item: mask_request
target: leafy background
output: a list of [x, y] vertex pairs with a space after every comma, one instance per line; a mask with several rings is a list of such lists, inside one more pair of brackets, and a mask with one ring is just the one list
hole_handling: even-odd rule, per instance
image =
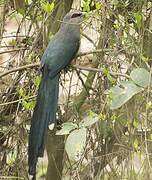
[[152, 128], [151, 123], [152, 117], [151, 88], [152, 32], [152, 2], [149, 0], [107, 0], [48, 0], [0, 0], [0, 41], [1, 45], [0, 54], [0, 125], [0, 179], [29, 179], [27, 161], [27, 146], [30, 122], [41, 77], [38, 67], [43, 53], [49, 41], [59, 28], [62, 19], [67, 12], [71, 9], [78, 9], [87, 12], [85, 20], [82, 24], [81, 45], [80, 52], [78, 53], [76, 63], [72, 65], [66, 74], [62, 71], [60, 87], [59, 104], [57, 114], [57, 122], [54, 131], [48, 131], [45, 157], [39, 160], [37, 171], [37, 179], [85, 179], [110, 179], [149, 180], [152, 178], [151, 155]]

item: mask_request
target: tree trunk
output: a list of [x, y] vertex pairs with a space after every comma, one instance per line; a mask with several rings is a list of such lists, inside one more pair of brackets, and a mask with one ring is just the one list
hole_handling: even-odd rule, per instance
[[62, 168], [63, 170], [62, 162], [64, 150], [64, 136], [57, 136], [55, 135], [55, 131], [51, 132], [50, 131], [47, 135], [47, 141], [46, 146], [48, 157], [48, 166], [46, 180], [60, 180], [62, 176]]

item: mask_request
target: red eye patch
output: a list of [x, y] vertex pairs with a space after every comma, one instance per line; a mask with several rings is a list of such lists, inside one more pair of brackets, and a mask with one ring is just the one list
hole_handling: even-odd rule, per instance
[[80, 13], [76, 13], [72, 15], [71, 18], [75, 18], [81, 16], [81, 14]]

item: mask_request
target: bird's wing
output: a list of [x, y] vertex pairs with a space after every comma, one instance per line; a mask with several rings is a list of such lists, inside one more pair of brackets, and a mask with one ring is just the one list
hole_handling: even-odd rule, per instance
[[41, 68], [45, 66], [45, 68], [49, 74], [49, 75], [51, 78], [55, 76], [64, 68], [70, 63], [75, 56], [79, 48], [79, 40], [72, 40], [68, 39], [64, 38], [66, 39], [60, 39], [53, 42], [55, 43], [49, 43], [49, 44], [45, 52], [44, 53], [43, 58], [42, 56]]

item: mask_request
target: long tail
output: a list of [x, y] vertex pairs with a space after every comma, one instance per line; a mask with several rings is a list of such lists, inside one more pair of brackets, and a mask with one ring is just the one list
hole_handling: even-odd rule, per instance
[[28, 156], [29, 174], [35, 176], [36, 172], [36, 166], [38, 158], [39, 157], [43, 157], [45, 144], [47, 131], [48, 129], [49, 124], [55, 123], [58, 99], [59, 85], [59, 75], [51, 79], [49, 76], [45, 75], [46, 76], [43, 76], [40, 84], [38, 92], [37, 101], [34, 111], [33, 116], [31, 121], [31, 125], [29, 137]]

